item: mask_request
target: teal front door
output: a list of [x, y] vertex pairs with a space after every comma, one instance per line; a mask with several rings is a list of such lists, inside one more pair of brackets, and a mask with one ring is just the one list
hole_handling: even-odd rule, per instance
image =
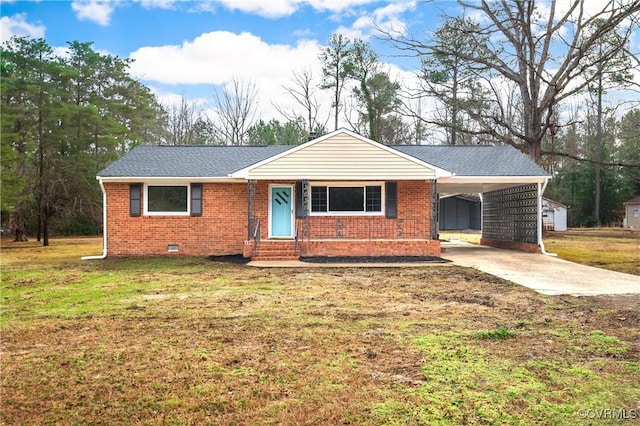
[[270, 192], [270, 212], [271, 216], [270, 223], [270, 237], [279, 238], [289, 238], [293, 237], [293, 192], [291, 186], [272, 186]]

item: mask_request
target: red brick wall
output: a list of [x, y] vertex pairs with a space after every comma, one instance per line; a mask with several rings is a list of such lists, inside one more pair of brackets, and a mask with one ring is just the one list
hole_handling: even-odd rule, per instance
[[430, 183], [423, 181], [398, 181], [397, 206], [397, 219], [388, 219], [384, 216], [310, 216], [310, 223], [311, 237], [323, 238], [390, 239], [403, 238], [408, 239], [413, 238], [430, 239], [431, 190]]
[[[388, 219], [384, 216], [309, 216], [311, 241], [304, 240], [300, 244], [302, 256], [376, 256], [397, 255], [436, 256], [440, 255], [440, 241], [430, 240], [431, 220], [431, 183], [427, 181], [398, 181], [397, 206], [397, 219]], [[261, 240], [268, 239], [268, 188], [270, 184], [294, 184], [294, 181], [262, 181], [257, 183], [255, 200], [256, 216], [261, 222]], [[300, 218], [295, 221], [300, 233], [303, 223]], [[312, 241], [318, 239], [325, 239], [325, 241]], [[250, 253], [249, 247], [246, 254]]]
[[[244, 247], [247, 236], [247, 184], [203, 183], [203, 213], [201, 217], [179, 216], [150, 216], [130, 217], [129, 212], [129, 183], [105, 183], [108, 213], [107, 231], [108, 256], [140, 256], [169, 254], [167, 248], [168, 244], [178, 244], [179, 254], [192, 255], [211, 255], [240, 254], [251, 249]], [[342, 239], [401, 239], [400, 241], [328, 242], [308, 247], [309, 255], [316, 251], [340, 256], [349, 255], [438, 255], [440, 251], [439, 241], [430, 241], [431, 186], [428, 181], [398, 181], [398, 219], [387, 219], [383, 216], [310, 216], [312, 236], [336, 239], [336, 219], [342, 220]], [[268, 239], [268, 186], [272, 183], [296, 183], [292, 181], [261, 181], [256, 184], [255, 214], [261, 225], [261, 239]]]
[[180, 247], [177, 254], [192, 255], [212, 255], [241, 254], [247, 234], [247, 195], [246, 184], [232, 184], [228, 183], [212, 184], [203, 183], [203, 213], [201, 217], [179, 216], [149, 216], [131, 217], [129, 213], [129, 183], [104, 183], [107, 196], [107, 238], [108, 256], [140, 256], [169, 254], [167, 248], [168, 244], [176, 244]]

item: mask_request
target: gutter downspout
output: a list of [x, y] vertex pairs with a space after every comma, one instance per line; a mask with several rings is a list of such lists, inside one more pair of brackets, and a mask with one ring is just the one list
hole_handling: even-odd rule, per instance
[[101, 178], [98, 178], [99, 183], [101, 190], [103, 194], [103, 251], [102, 255], [90, 256], [85, 256], [81, 257], [81, 260], [101, 260], [107, 258], [107, 195]]
[[538, 183], [538, 209], [537, 213], [538, 217], [538, 242], [541, 249], [541, 253], [548, 256], [557, 257], [557, 253], [550, 253], [546, 251], [542, 237], [543, 231], [542, 226], [543, 228], [542, 217], [542, 196], [549, 182], [549, 178], [545, 178], [544, 183]]

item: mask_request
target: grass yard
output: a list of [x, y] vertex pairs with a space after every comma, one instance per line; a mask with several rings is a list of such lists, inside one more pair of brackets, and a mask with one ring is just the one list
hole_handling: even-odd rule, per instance
[[247, 424], [460, 425], [538, 425], [631, 424], [635, 421], [597, 418], [640, 416], [640, 296], [575, 298], [543, 296], [489, 275], [460, 267], [259, 269], [193, 257], [80, 261], [80, 255], [100, 253], [100, 239], [54, 239], [50, 247], [42, 248], [33, 243], [4, 243], [2, 248], [0, 420], [1, 424], [113, 424], [222, 425]]
[[565, 232], [551, 232], [545, 233], [544, 240], [547, 251], [557, 253], [559, 257], [574, 262], [632, 274], [640, 275], [640, 232], [616, 228], [586, 228], [582, 229], [570, 229]]

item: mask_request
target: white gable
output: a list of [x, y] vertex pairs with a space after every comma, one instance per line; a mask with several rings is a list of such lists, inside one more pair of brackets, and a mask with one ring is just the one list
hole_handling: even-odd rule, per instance
[[346, 180], [410, 180], [433, 179], [451, 174], [448, 172], [348, 131], [339, 130], [325, 136], [294, 148], [279, 155], [233, 174], [233, 177], [244, 177], [250, 179], [283, 179]]

